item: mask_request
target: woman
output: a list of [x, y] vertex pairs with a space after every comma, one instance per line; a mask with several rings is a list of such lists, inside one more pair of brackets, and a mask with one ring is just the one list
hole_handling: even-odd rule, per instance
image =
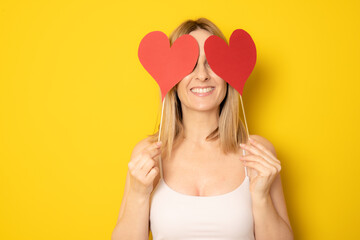
[[[277, 158], [273, 145], [263, 137], [256, 135], [249, 135], [250, 142], [247, 144], [247, 135], [239, 116], [239, 93], [213, 72], [207, 63], [204, 51], [204, 41], [213, 34], [225, 39], [220, 30], [209, 20], [202, 18], [195, 21], [189, 20], [181, 24], [170, 36], [171, 45], [182, 34], [191, 34], [198, 42], [200, 51], [197, 63], [193, 71], [168, 92], [165, 101], [161, 144], [157, 143], [158, 132], [141, 141], [134, 147], [128, 168], [124, 194], [117, 224], [112, 234], [112, 240], [120, 239], [143, 240], [148, 239], [150, 229], [154, 239], [246, 239], [267, 240], [294, 239], [288, 216], [279, 173], [281, 169], [280, 162]], [[163, 179], [159, 177], [159, 155], [162, 159]], [[246, 155], [242, 157], [242, 150], [246, 151]]]

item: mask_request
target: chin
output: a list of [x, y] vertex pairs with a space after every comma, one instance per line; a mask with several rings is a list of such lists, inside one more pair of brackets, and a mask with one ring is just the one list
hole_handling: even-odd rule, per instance
[[218, 106], [212, 106], [205, 105], [201, 106], [197, 106], [192, 108], [193, 111], [205, 112], [209, 112], [217, 110], [220, 107]]

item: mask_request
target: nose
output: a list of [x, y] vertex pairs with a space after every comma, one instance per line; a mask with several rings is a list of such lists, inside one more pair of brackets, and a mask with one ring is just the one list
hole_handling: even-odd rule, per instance
[[195, 79], [202, 81], [205, 81], [210, 79], [209, 70], [208, 71], [207, 67], [205, 63], [199, 64], [201, 63], [198, 63], [195, 69]]

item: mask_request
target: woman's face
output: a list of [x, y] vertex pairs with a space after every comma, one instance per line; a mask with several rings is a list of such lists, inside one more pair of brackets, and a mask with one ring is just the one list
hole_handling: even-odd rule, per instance
[[205, 40], [213, 34], [205, 30], [201, 29], [197, 29], [190, 33], [197, 41], [199, 45], [199, 57], [196, 65], [193, 71], [179, 82], [177, 86], [177, 93], [180, 100], [183, 111], [187, 108], [192, 110], [201, 111], [210, 111], [219, 108], [220, 103], [222, 102], [226, 94], [226, 82], [223, 80], [212, 71], [207, 62], [204, 50], [204, 46]]

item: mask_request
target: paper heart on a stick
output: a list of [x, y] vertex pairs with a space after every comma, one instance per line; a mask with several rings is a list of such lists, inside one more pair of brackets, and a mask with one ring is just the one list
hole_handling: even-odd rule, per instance
[[149, 33], [141, 40], [138, 51], [138, 57], [142, 65], [155, 80], [158, 84], [161, 90], [162, 100], [164, 99], [167, 92], [186, 76], [192, 72], [198, 58], [199, 52], [199, 47], [195, 38], [187, 34], [183, 35], [174, 41], [171, 47], [168, 37], [162, 31], [154, 31]]
[[255, 44], [250, 35], [245, 31], [241, 29], [237, 29], [232, 34], [229, 41], [229, 47], [223, 39], [215, 35], [210, 36], [205, 42], [204, 49], [207, 60], [212, 70], [220, 77], [227, 82], [242, 95], [243, 89], [246, 81], [252, 72], [256, 62], [256, 49]]

